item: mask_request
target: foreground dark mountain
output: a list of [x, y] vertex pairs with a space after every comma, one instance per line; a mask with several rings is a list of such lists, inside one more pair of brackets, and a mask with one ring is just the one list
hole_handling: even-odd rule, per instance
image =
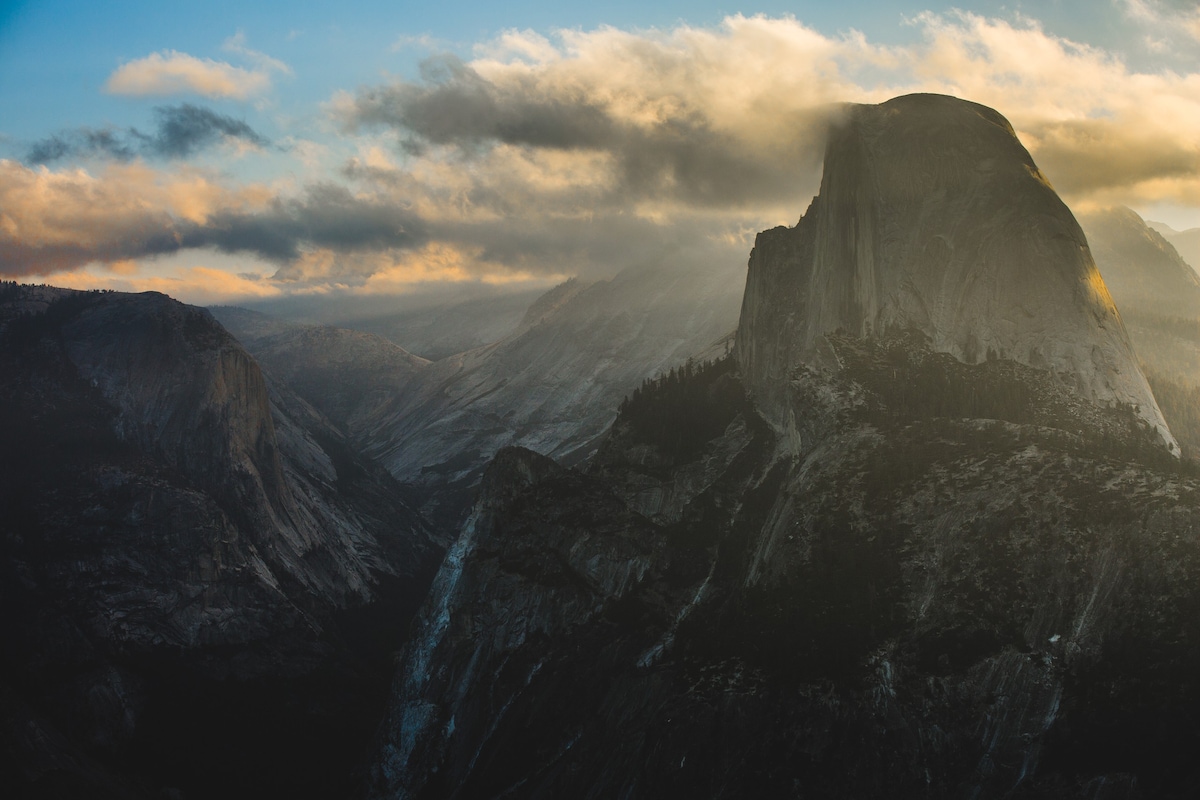
[[[163, 787], [176, 787], [190, 797], [256, 796], [266, 787], [294, 795], [323, 796], [345, 792], [375, 712], [383, 662], [424, 590], [439, 554], [426, 522], [403, 501], [401, 488], [383, 469], [355, 453], [322, 415], [281, 385], [268, 385], [251, 357], [205, 312], [160, 296], [87, 293], [5, 284], [0, 297], [0, 360], [5, 380], [0, 390], [0, 518], [4, 519], [0, 675], [6, 784], [30, 796], [157, 796]], [[389, 619], [389, 626], [364, 626], [374, 615]]]
[[[1197, 512], [1200, 480], [1180, 474], [1131, 421], [1063, 396], [1040, 374], [1001, 363], [965, 368], [899, 342], [873, 349], [842, 341], [837, 352], [854, 365], [838, 376], [808, 374], [793, 382], [793, 404], [808, 429], [799, 456], [740, 397], [726, 366], [680, 382], [691, 415], [725, 431], [683, 455], [662, 440], [658, 420], [679, 416], [668, 385], [650, 391], [622, 414], [591, 476], [561, 468], [525, 450], [507, 450], [490, 467], [483, 496], [438, 578], [398, 684], [379, 770], [378, 796], [403, 797], [919, 796], [1095, 797], [1190, 796], [1200, 785], [1192, 754], [1200, 739]], [[924, 387], [957, 381], [959, 408], [906, 406], [904, 385], [924, 380]], [[972, 400], [1000, 388], [1038, 398], [1015, 413], [991, 407], [988, 420], [967, 418]], [[1086, 435], [1049, 426], [1057, 418], [1065, 428], [1089, 419]]]
[[[570, 470], [525, 449], [505, 449], [488, 468], [480, 499], [441, 569], [403, 658], [375, 772], [375, 796], [406, 797], [1192, 797], [1200, 790], [1200, 646], [1200, 475], [1177, 457], [1077, 226], [1064, 206], [1032, 185], [1039, 174], [1001, 117], [972, 103], [920, 95], [850, 111], [850, 126], [832, 136], [822, 193], [796, 229], [761, 234], [752, 257], [735, 358], [680, 370], [643, 386], [627, 403], [586, 471]], [[1048, 295], [1028, 298], [983, 269], [961, 274], [960, 248], [974, 249], [982, 264], [1009, 270], [1004, 228], [1021, 220], [1025, 267]], [[888, 148], [905, 158], [930, 141], [941, 156], [900, 192]], [[1041, 193], [1032, 217], [1004, 207], [1010, 191]], [[947, 251], [918, 259], [926, 233]], [[887, 222], [917, 214], [914, 232]], [[998, 242], [970, 227], [977, 215]]]

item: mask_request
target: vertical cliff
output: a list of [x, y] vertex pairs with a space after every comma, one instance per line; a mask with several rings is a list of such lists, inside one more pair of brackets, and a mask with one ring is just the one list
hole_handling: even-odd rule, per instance
[[911, 328], [925, 334], [934, 350], [951, 354], [969, 364], [999, 357], [1047, 370], [1086, 399], [1105, 404], [1131, 404], [1162, 436], [1169, 449], [1178, 450], [1134, 356], [1122, 320], [1095, 265], [1082, 230], [1001, 115], [984, 106], [940, 95], [910, 95], [873, 106], [851, 106], [828, 142], [820, 192], [797, 226], [761, 232], [751, 255], [736, 350], [742, 374], [770, 417], [783, 415], [781, 390], [796, 365], [829, 360], [824, 335], [839, 330], [858, 337]]

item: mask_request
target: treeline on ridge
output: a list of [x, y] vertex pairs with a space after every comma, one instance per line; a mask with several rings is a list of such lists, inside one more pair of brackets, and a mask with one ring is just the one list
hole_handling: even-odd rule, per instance
[[667, 455], [676, 458], [689, 458], [698, 454], [707, 442], [722, 434], [746, 401], [744, 391], [735, 374], [735, 361], [729, 354], [718, 359], [699, 362], [690, 359], [682, 365], [656, 377], [647, 379], [623, 400], [619, 408], [618, 423], [628, 423], [638, 439], [656, 446]]

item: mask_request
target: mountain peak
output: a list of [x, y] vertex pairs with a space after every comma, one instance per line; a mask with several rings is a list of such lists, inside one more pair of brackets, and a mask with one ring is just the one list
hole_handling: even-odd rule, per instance
[[1084, 233], [1001, 114], [984, 106], [946, 96], [922, 94], [900, 97], [878, 105], [852, 105], [829, 136], [820, 193], [796, 227], [761, 232], [751, 255], [736, 354], [748, 384], [769, 416], [785, 414], [783, 390], [790, 370], [802, 363], [821, 362], [825, 334], [841, 330], [860, 337], [914, 329], [926, 334], [933, 349], [972, 364], [997, 356], [1047, 370], [1087, 399], [1102, 404], [1131, 404], [1162, 436], [1174, 453], [1178, 450], [1136, 360], [1120, 316], [1092, 258]]

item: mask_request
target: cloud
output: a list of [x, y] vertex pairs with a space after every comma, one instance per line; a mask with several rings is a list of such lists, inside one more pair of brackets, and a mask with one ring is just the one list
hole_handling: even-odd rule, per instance
[[[347, 130], [393, 129], [405, 151], [418, 158], [441, 146], [479, 162], [497, 145], [533, 150], [604, 154], [613, 178], [607, 203], [624, 206], [652, 198], [715, 206], [745, 206], [792, 196], [798, 183], [811, 183], [817, 169], [825, 128], [848, 87], [838, 72], [839, 40], [828, 40], [797, 23], [738, 18], [726, 22], [726, 32], [684, 28], [665, 33], [635, 34], [605, 28], [592, 33], [563, 32], [557, 49], [537, 34], [511, 32], [486, 49], [489, 56], [469, 64], [449, 55], [425, 60], [419, 81], [398, 81], [339, 98], [334, 108]], [[799, 69], [777, 70], [776, 56], [789, 48], [807, 54]]]
[[226, 40], [221, 47], [224, 51], [234, 53], [252, 62], [263, 72], [277, 72], [288, 75], [292, 74], [291, 68], [285, 63], [247, 46], [244, 32], [238, 31], [235, 35]]
[[243, 253], [284, 267], [312, 248], [327, 248], [339, 253], [417, 247], [426, 240], [425, 225], [417, 216], [388, 200], [354, 195], [342, 186], [313, 185], [297, 197], [285, 198], [260, 185], [231, 189], [195, 170], [162, 173], [139, 164], [108, 166], [96, 177], [81, 169], [56, 172], [0, 159], [0, 274], [11, 276], [64, 272], [95, 262], [109, 263], [160, 256], [190, 249], [209, 248], [228, 253]]
[[306, 248], [326, 248], [338, 253], [417, 247], [427, 239], [424, 221], [404, 208], [387, 200], [355, 195], [343, 187], [332, 184], [317, 184], [307, 188], [301, 198], [274, 198], [267, 208], [247, 212], [243, 210], [221, 210], [209, 216], [202, 225], [194, 225], [180, 232], [180, 247], [212, 247], [225, 252], [248, 252], [283, 265], [280, 274], [281, 279], [289, 279], [287, 265], [298, 260]]
[[133, 128], [123, 132], [110, 129], [95, 129], [84, 127], [75, 130], [52, 135], [35, 143], [27, 152], [26, 160], [31, 163], [47, 163], [79, 155], [98, 155], [127, 162], [137, 156], [141, 137]]
[[[1047, 174], [1067, 194], [1083, 200], [1091, 191], [1125, 191], [1139, 197], [1164, 179], [1199, 182], [1200, 74], [1171, 72], [1135, 72], [1113, 53], [1048, 34], [1032, 19], [1009, 21], [960, 12], [943, 15], [923, 13], [911, 21], [922, 37], [912, 46], [883, 47], [856, 33], [829, 38], [790, 18], [730, 17], [716, 30], [683, 26], [667, 31], [629, 32], [610, 29], [559, 32], [553, 41], [530, 32], [510, 32], [479, 50], [480, 57], [468, 63], [447, 55], [427, 60], [417, 81], [399, 80], [338, 97], [332, 108], [348, 132], [391, 130], [409, 159], [471, 164], [473, 174], [487, 173], [500, 149], [592, 154], [612, 176], [604, 196], [580, 192], [580, 201], [655, 213], [686, 208], [775, 209], [788, 200], [799, 203], [812, 188], [826, 128], [841, 102], [875, 102], [913, 91], [942, 92], [993, 106], [1009, 117]], [[483, 199], [488, 181], [484, 175], [471, 190], [473, 200]]]
[[185, 103], [177, 106], [161, 106], [154, 109], [156, 131], [147, 135], [134, 127], [122, 130], [82, 128], [53, 135], [35, 143], [28, 151], [26, 158], [29, 163], [44, 164], [71, 157], [103, 157], [127, 162], [138, 156], [149, 158], [184, 158], [227, 140], [235, 140], [242, 144], [258, 148], [270, 146], [270, 142], [244, 121], [204, 108]]
[[[910, 92], [933, 90], [993, 106], [1008, 118], [1049, 179], [1074, 206], [1104, 202], [1200, 204], [1200, 74], [1182, 69], [1137, 69], [1113, 52], [1052, 35], [1029, 18], [1001, 19], [957, 12], [919, 15], [910, 21], [916, 36], [910, 45], [880, 45], [855, 32], [828, 37], [792, 18], [730, 17], [715, 29], [680, 26], [665, 30], [511, 31], [476, 48], [473, 60], [441, 55], [427, 60], [415, 80], [393, 79], [336, 96], [327, 107], [345, 138], [307, 149], [316, 180], [303, 188], [240, 187], [185, 168], [157, 172], [134, 160], [159, 133], [89, 132], [94, 138], [44, 142], [47, 162], [76, 150], [111, 154], [115, 161], [94, 174], [0, 165], [0, 272], [45, 274], [54, 265], [108, 264], [197, 248], [247, 256], [274, 270], [270, 285], [288, 291], [319, 291], [329, 287], [384, 291], [417, 281], [544, 280], [569, 273], [600, 277], [632, 264], [674, 261], [699, 267], [743, 263], [756, 230], [795, 222], [817, 189], [826, 132], [848, 102], [872, 103]], [[226, 47], [265, 72], [276, 70], [234, 38]], [[207, 121], [195, 126], [222, 138], [236, 135]], [[217, 140], [174, 138], [196, 149]], [[341, 158], [338, 172], [315, 171]], [[1154, 6], [1189, 14], [1194, 6]]]
[[137, 266], [128, 262], [118, 262], [128, 264], [126, 268], [105, 270], [87, 269], [64, 271], [45, 276], [48, 283], [60, 287], [82, 289], [110, 289], [115, 291], [134, 292], [157, 291], [192, 304], [207, 305], [279, 297], [283, 292], [278, 285], [251, 275], [239, 275], [226, 270], [200, 266], [170, 268], [159, 274], [140, 274]]
[[249, 69], [210, 59], [202, 59], [170, 49], [122, 64], [109, 78], [105, 85], [106, 90], [114, 94], [142, 96], [161, 96], [190, 93], [208, 97], [244, 99], [270, 89], [272, 72], [291, 72], [283, 63], [246, 49], [235, 43], [233, 51], [262, 57], [256, 59], [256, 68]]
[[1200, 4], [1194, 0], [1121, 0], [1127, 17], [1141, 24], [1158, 28], [1167, 32], [1173, 30], [1181, 32], [1200, 42]]
[[160, 107], [155, 109], [157, 132], [151, 140], [152, 151], [162, 156], [174, 158], [186, 157], [196, 151], [212, 145], [225, 138], [237, 139], [244, 143], [260, 147], [269, 146], [269, 141], [252, 129], [246, 122], [189, 104], [184, 104], [174, 107]]

